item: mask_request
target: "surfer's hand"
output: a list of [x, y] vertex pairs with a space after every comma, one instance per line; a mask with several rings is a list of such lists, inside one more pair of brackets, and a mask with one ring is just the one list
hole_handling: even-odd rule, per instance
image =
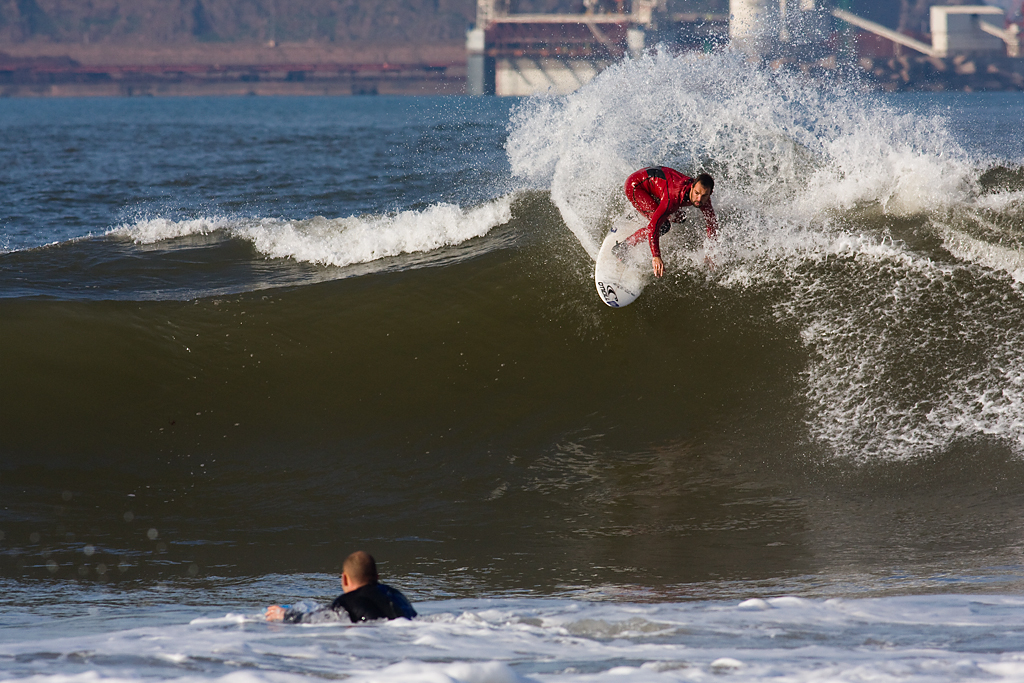
[[711, 255], [705, 255], [704, 262], [709, 271], [714, 272], [717, 267]]
[[283, 621], [285, 613], [285, 609], [278, 605], [272, 605], [267, 608], [265, 615], [265, 619], [268, 621]]
[[662, 259], [659, 257], [653, 257], [652, 262], [653, 272], [656, 277], [662, 277], [664, 270], [664, 265]]

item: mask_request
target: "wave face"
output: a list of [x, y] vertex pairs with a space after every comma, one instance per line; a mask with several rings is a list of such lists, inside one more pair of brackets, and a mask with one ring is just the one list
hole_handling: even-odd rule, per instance
[[[262, 120], [242, 104], [189, 134], [203, 143], [201, 182], [187, 181], [193, 153], [170, 144], [195, 118], [164, 112], [136, 140], [167, 157], [141, 171], [136, 208], [114, 213], [101, 189], [120, 173], [118, 163], [101, 164], [66, 198], [33, 196], [35, 174], [11, 191], [27, 205], [114, 218], [8, 234], [0, 264], [0, 361], [3, 365], [0, 570], [10, 575], [141, 579], [200, 574], [247, 575], [334, 570], [341, 546], [371, 545], [403, 575], [453, 583], [468, 592], [569, 591], [590, 585], [656, 587], [659, 598], [699, 589], [708, 597], [808, 576], [831, 576], [854, 591], [898, 570], [914, 576], [902, 589], [918, 590], [944, 571], [966, 573], [1019, 564], [1018, 506], [1024, 495], [1024, 302], [1020, 253], [1024, 214], [1023, 161], [992, 130], [1016, 131], [1020, 119], [950, 96], [881, 99], [835, 84], [811, 82], [724, 54], [695, 57], [654, 53], [613, 67], [572, 96], [523, 100], [513, 109], [442, 100], [354, 102], [322, 154], [312, 142], [333, 128], [320, 104], [306, 114], [289, 101], [244, 145], [232, 124]], [[630, 307], [611, 312], [594, 293], [591, 257], [608, 223], [627, 213], [620, 183], [634, 169], [656, 164], [715, 173], [722, 239], [705, 245], [697, 214], [663, 238], [668, 273]], [[117, 118], [96, 104], [99, 123], [75, 122], [76, 145], [103, 158]], [[333, 195], [311, 157], [350, 179], [355, 188]], [[270, 198], [263, 201], [265, 150], [274, 148]]]

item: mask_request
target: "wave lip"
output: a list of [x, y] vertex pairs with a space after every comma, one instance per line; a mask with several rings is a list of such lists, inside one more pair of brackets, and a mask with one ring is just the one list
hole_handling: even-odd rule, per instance
[[427, 252], [448, 246], [454, 246], [473, 238], [485, 236], [492, 228], [511, 220], [511, 197], [506, 197], [468, 210], [452, 204], [436, 204], [423, 211], [404, 211], [393, 215], [329, 219], [317, 217], [301, 221], [283, 221], [267, 220], [238, 229], [235, 233], [250, 240], [259, 252], [271, 258], [291, 258], [297, 261], [332, 266], [345, 266], [403, 254]]
[[127, 237], [137, 244], [148, 245], [193, 235], [207, 235], [217, 231], [230, 229], [233, 223], [231, 219], [226, 217], [202, 217], [177, 221], [168, 218], [159, 217], [142, 219], [130, 225], [124, 224], [107, 232], [107, 235]]
[[320, 216], [299, 220], [270, 218], [238, 219], [223, 217], [205, 217], [176, 221], [165, 218], [145, 219], [113, 229], [106, 234], [127, 237], [138, 244], [151, 245], [184, 237], [226, 232], [229, 236], [250, 242], [259, 253], [268, 258], [292, 259], [296, 262], [339, 267], [368, 262], [387, 257], [432, 251], [486, 235], [492, 229], [511, 220], [513, 196], [509, 195], [468, 209], [452, 204], [435, 204], [421, 211], [406, 210], [394, 214], [329, 218]]

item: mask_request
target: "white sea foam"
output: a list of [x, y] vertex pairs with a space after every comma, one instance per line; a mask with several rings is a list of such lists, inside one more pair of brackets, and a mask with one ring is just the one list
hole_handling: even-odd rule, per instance
[[1009, 273], [1019, 282], [1024, 279], [1024, 191], [1004, 191], [983, 195], [961, 205], [949, 216], [937, 216], [934, 221], [946, 249], [959, 259]]
[[932, 454], [950, 446], [957, 439], [983, 435], [999, 438], [1019, 453], [1024, 453], [1024, 362], [1018, 350], [1024, 345], [1024, 292], [1010, 277], [965, 265], [937, 263], [896, 246], [861, 250], [837, 258], [831, 266], [790, 272], [790, 297], [775, 308], [778, 318], [801, 325], [802, 340], [812, 355], [804, 371], [810, 437], [839, 453], [859, 459], [901, 459]]
[[945, 227], [940, 230], [943, 240], [943, 246], [959, 259], [980, 264], [990, 268], [1004, 271], [1011, 275], [1017, 282], [1024, 282], [1024, 253], [1018, 248], [1005, 246], [974, 237], [959, 230], [949, 227]]
[[327, 677], [370, 683], [487, 683], [648, 681], [662, 683], [729, 679], [780, 682], [926, 680], [937, 683], [973, 679], [1017, 681], [1024, 667], [1024, 600], [1016, 596], [971, 596], [937, 595], [862, 599], [808, 599], [783, 596], [737, 601], [643, 604], [524, 599], [460, 600], [418, 604], [420, 619], [353, 626], [334, 624], [312, 627], [264, 623], [255, 614], [242, 625], [233, 619], [196, 618], [193, 608], [176, 607], [177, 623], [164, 611], [158, 625], [139, 627], [140, 611], [132, 608], [124, 617], [130, 628], [119, 627], [116, 609], [106, 608], [95, 623], [78, 618], [21, 617], [21, 627], [0, 632], [0, 680], [36, 683], [123, 683], [149, 681], [248, 683], [279, 683]]
[[405, 211], [390, 215], [333, 218], [315, 217], [303, 220], [230, 218], [224, 217], [175, 221], [162, 218], [146, 219], [118, 227], [108, 234], [126, 237], [140, 244], [151, 244], [193, 235], [206, 235], [220, 231], [251, 242], [257, 251], [269, 258], [289, 258], [301, 262], [332, 266], [345, 266], [403, 254], [427, 252], [482, 236], [511, 219], [511, 195], [468, 209], [449, 204], [437, 204], [421, 211]]
[[766, 247], [755, 260], [743, 261], [721, 283], [736, 286], [755, 286], [769, 280], [785, 284], [787, 295], [775, 308], [779, 320], [797, 325], [811, 357], [803, 372], [806, 387], [808, 436], [839, 454], [861, 460], [909, 458], [939, 453], [959, 439], [995, 437], [1019, 454], [1024, 454], [1024, 360], [1019, 351], [1024, 345], [1024, 257], [1012, 227], [984, 222], [978, 215], [986, 205], [1013, 203], [1013, 199], [982, 197], [930, 219], [930, 225], [952, 258], [941, 261], [878, 237], [842, 233], [828, 241], [821, 233], [789, 234], [788, 243], [772, 253]]

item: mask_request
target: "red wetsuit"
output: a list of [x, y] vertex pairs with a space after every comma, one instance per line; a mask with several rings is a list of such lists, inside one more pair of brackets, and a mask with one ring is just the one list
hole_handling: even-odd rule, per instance
[[[639, 212], [650, 219], [649, 224], [626, 239], [629, 244], [636, 245], [643, 239], [649, 240], [652, 256], [660, 257], [659, 237], [661, 233], [667, 232], [670, 215], [681, 208], [693, 205], [689, 197], [694, 180], [668, 167], [651, 167], [637, 171], [629, 176], [625, 183], [625, 193], [628, 199]], [[717, 220], [709, 199], [703, 206], [698, 206], [705, 218], [707, 237], [717, 236]]]

